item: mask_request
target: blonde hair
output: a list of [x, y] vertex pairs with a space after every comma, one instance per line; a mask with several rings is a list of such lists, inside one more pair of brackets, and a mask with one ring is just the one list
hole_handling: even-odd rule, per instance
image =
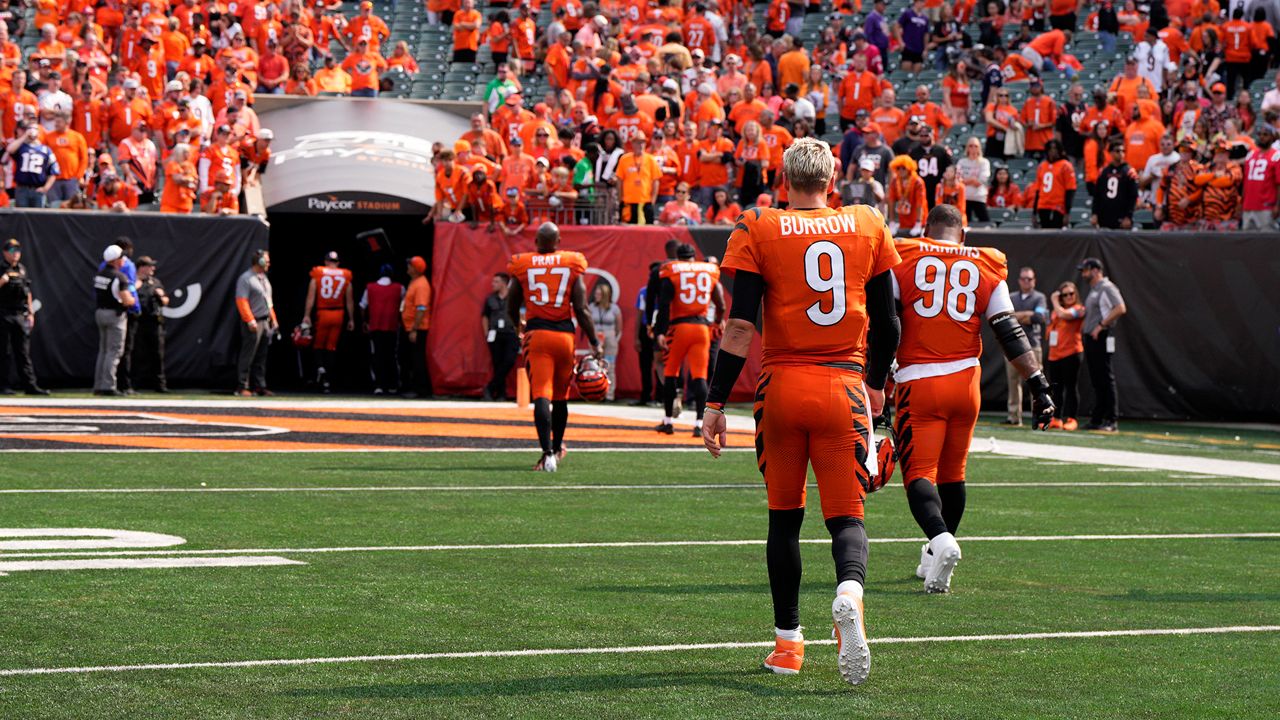
[[791, 189], [802, 193], [813, 193], [824, 192], [828, 189], [835, 170], [834, 157], [827, 143], [815, 138], [798, 138], [785, 152], [783, 158], [784, 174]]

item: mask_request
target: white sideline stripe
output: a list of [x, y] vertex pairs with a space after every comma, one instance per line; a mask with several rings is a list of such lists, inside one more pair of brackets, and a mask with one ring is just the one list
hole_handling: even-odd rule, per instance
[[171, 558], [167, 557], [82, 559], [78, 560], [39, 560], [0, 562], [0, 574], [23, 571], [118, 569], [196, 568], [213, 567], [246, 567], [296, 565], [305, 565], [306, 563], [275, 556], [231, 556], [222, 557]]
[[[211, 549], [128, 551], [13, 553], [0, 554], [0, 559], [42, 557], [107, 557], [252, 554], [305, 554], [383, 552], [431, 552], [454, 551], [589, 549], [600, 548], [705, 547], [764, 546], [765, 540], [741, 539], [737, 540], [694, 540], [479, 544], [466, 545], [458, 544], [378, 546], [316, 547], [307, 548]], [[1236, 539], [1279, 539], [1280, 532], [1240, 532], [1242, 533], [1110, 534], [1002, 536], [963, 536], [963, 542], [1013, 542], [1199, 540]], [[868, 542], [876, 544], [922, 543], [921, 537], [903, 538], [871, 538]], [[800, 539], [801, 544], [829, 544], [830, 539]]]
[[[163, 454], [272, 454], [423, 453], [516, 453], [536, 457], [538, 451], [535, 445], [534, 449], [526, 448], [428, 447], [405, 447], [336, 449], [332, 448], [270, 449], [243, 448], [237, 449], [177, 449], [155, 448], [124, 448], [118, 447], [94, 449], [90, 448], [2, 448], [0, 453], [64, 454], [68, 453]], [[657, 445], [643, 445], [620, 447], [572, 447], [572, 453], [706, 453], [705, 448], [693, 446], [683, 447], [668, 447]], [[754, 452], [754, 447], [723, 447], [721, 452], [740, 453]]]
[[1096, 469], [1098, 472], [1107, 473], [1145, 472], [1153, 472], [1153, 470], [1146, 468], [1111, 467], [1101, 467]]
[[[241, 668], [427, 660], [586, 655], [605, 655], [764, 648], [774, 647], [773, 641], [579, 648], [559, 648], [458, 652], [446, 652], [228, 661], [40, 668], [0, 669], [0, 676], [25, 676], [36, 675], [220, 668]], [[869, 638], [869, 644], [907, 644], [1103, 638], [1149, 636], [1181, 636], [1215, 634], [1264, 633], [1280, 631], [1280, 625], [1260, 626], [1230, 626], [1191, 628], [1165, 628], [1095, 631], [1072, 631], [1006, 634]], [[807, 640], [808, 645], [835, 645], [833, 639]]]
[[1045, 461], [1059, 461], [1183, 473], [1196, 473], [1259, 480], [1280, 481], [1280, 464], [1210, 458], [1187, 455], [1172, 455], [1045, 443], [1036, 443], [989, 438], [984, 439], [974, 438], [970, 452], [985, 450], [998, 455], [1016, 456]]
[[[299, 486], [277, 487], [201, 487], [179, 488], [32, 488], [0, 489], [0, 495], [45, 494], [126, 494], [287, 493], [410, 492], [476, 492], [585, 491], [762, 489], [762, 483], [733, 483], [669, 484], [654, 483], [648, 484], [512, 485], [469, 486], [465, 485], [391, 486], [359, 486], [313, 487]], [[1237, 488], [1280, 487], [1280, 482], [1247, 482], [1214, 481], [1198, 482], [1120, 481], [1113, 482], [1091, 481], [1074, 482], [1056, 481], [1010, 481], [1012, 482], [966, 483], [967, 487], [985, 489], [1007, 487], [1011, 488], [1138, 487], [1212, 487]], [[1204, 476], [1184, 475], [1179, 477], [1196, 478]], [[901, 489], [900, 485], [892, 484], [892, 489]], [[813, 482], [808, 487], [818, 487]]]

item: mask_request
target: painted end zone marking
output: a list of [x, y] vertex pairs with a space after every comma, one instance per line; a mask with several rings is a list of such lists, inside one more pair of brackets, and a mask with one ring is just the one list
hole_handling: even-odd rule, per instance
[[68, 560], [41, 560], [0, 562], [0, 574], [23, 571], [121, 569], [192, 568], [219, 567], [238, 567], [302, 565], [306, 563], [275, 556], [231, 556], [227, 557], [169, 557], [115, 558]]
[[[774, 647], [773, 641], [586, 648], [560, 648], [490, 651], [421, 653], [405, 654], [229, 661], [43, 668], [0, 669], [0, 676], [18, 676], [212, 668], [238, 668], [426, 660], [518, 657], [654, 653], [682, 651], [761, 648]], [[871, 644], [897, 644], [1075, 639], [1151, 636], [1180, 636], [1214, 634], [1265, 633], [1280, 631], [1280, 625], [1262, 626], [1230, 626], [1199, 628], [1173, 628], [1091, 631], [1079, 631], [951, 636], [869, 638]], [[807, 641], [809, 645], [834, 645], [833, 639]]]

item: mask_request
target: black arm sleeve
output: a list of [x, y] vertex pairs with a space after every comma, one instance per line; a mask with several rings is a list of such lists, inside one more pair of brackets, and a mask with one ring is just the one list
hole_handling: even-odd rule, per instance
[[[764, 290], [764, 280], [759, 274], [738, 270], [734, 276], [733, 301], [729, 315], [731, 319], [743, 320], [754, 324], [759, 314]], [[735, 355], [721, 348], [716, 356], [707, 402], [720, 403], [727, 402], [745, 364], [745, 357]]]
[[657, 318], [654, 323], [654, 332], [655, 336], [665, 334], [669, 326], [670, 320], [670, 306], [675, 297], [675, 288], [670, 279], [660, 282], [660, 288], [657, 309]]
[[1065, 191], [1065, 199], [1066, 215], [1070, 216], [1070, 211], [1073, 206], [1074, 197], [1076, 190], [1072, 189]]
[[1008, 360], [1012, 360], [1026, 353], [1031, 351], [1031, 346], [1021, 325], [1011, 312], [1004, 312], [990, 319], [989, 323], [997, 338], [1004, 354]]
[[729, 318], [745, 320], [754, 324], [759, 316], [764, 290], [764, 282], [762, 276], [756, 273], [738, 270], [734, 276], [732, 304], [729, 314]]
[[866, 286], [867, 299], [866, 303], [869, 320], [868, 337], [868, 367], [865, 377], [867, 386], [877, 390], [883, 390], [901, 337], [901, 328], [893, 296], [890, 271], [885, 271], [871, 279]]

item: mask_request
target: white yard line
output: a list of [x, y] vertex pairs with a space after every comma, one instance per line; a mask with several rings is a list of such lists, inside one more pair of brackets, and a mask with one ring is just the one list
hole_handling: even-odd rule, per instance
[[[439, 492], [443, 493], [464, 492], [604, 492], [690, 490], [758, 490], [763, 488], [762, 483], [630, 484], [518, 485], [476, 485], [355, 486], [205, 487], [114, 488], [0, 488], [0, 495], [53, 494], [198, 494], [221, 493], [320, 493]], [[967, 482], [966, 487], [983, 489], [1004, 488], [1132, 488], [1136, 487], [1159, 488], [1280, 488], [1280, 482], [1252, 481], [1206, 481], [1199, 482], [1131, 481], [1041, 481]], [[901, 484], [892, 483], [887, 491], [901, 490]], [[1200, 478], [1207, 476], [1179, 475], [1169, 477]], [[817, 488], [817, 484], [809, 483], [808, 487]]]
[[[274, 659], [66, 667], [0, 669], [0, 676], [20, 676], [140, 671], [199, 669], [218, 669], [416, 661], [551, 656], [606, 655], [765, 648], [773, 647], [773, 641], [600, 647], [473, 651]], [[1225, 626], [1215, 627], [1043, 632], [1032, 633], [870, 638], [868, 642], [876, 645], [905, 644], [982, 642], [1160, 636], [1180, 636], [1279, 632], [1280, 625], [1259, 626]], [[809, 646], [827, 646], [836, 643], [832, 639], [806, 640]]]
[[[46, 552], [32, 553], [2, 553], [0, 559], [63, 557], [103, 557], [262, 554], [278, 555], [383, 552], [432, 552], [589, 549], [610, 548], [618, 549], [637, 548], [764, 546], [765, 539], [740, 539], [736, 540], [687, 540], [587, 542], [418, 545], [309, 547], [295, 548], [255, 548], [166, 550]], [[1280, 539], [1280, 532], [1240, 532], [1236, 533], [1180, 533], [974, 536], [961, 536], [962, 542], [1148, 541], [1173, 540]], [[870, 538], [872, 544], [922, 543], [921, 537], [901, 538]], [[830, 544], [830, 539], [800, 539], [801, 544]]]

